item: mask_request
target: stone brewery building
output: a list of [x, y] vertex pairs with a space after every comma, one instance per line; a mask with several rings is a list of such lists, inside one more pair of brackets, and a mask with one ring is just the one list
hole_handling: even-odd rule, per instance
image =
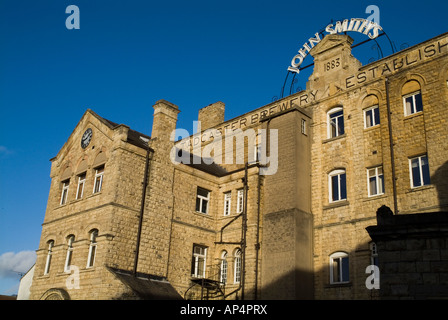
[[[230, 120], [224, 120], [224, 103], [217, 102], [199, 110], [200, 131], [178, 138], [173, 136], [180, 107], [163, 99], [155, 102], [152, 132], [149, 136], [103, 118], [88, 109], [61, 150], [51, 161], [51, 185], [31, 290], [31, 299], [380, 299], [383, 288], [391, 298], [410, 293], [406, 283], [394, 285], [394, 272], [413, 276], [414, 283], [448, 287], [448, 244], [446, 220], [439, 215], [448, 210], [448, 37], [446, 33], [363, 66], [351, 53], [353, 38], [343, 34], [328, 34], [308, 52], [314, 59], [314, 70], [303, 90]], [[387, 243], [378, 209], [383, 206], [390, 222], [394, 218], [437, 214], [440, 223], [426, 230], [438, 230], [440, 236], [434, 241], [428, 238], [400, 239], [396, 251]], [[412, 259], [421, 259], [423, 264], [414, 263], [411, 270], [402, 270], [398, 261], [416, 243], [422, 251], [429, 244], [432, 255], [416, 253]], [[366, 267], [379, 264], [381, 289], [368, 287]], [[230, 131], [243, 133], [244, 143], [228, 145], [219, 139]], [[431, 298], [431, 292], [420, 291], [420, 297]], [[264, 151], [270, 161], [262, 163]], [[389, 258], [397, 261], [381, 265]]]

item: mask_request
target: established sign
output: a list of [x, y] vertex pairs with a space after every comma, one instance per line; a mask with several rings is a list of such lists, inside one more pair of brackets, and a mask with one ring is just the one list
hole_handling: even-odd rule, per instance
[[[360, 18], [353, 18], [351, 19], [346, 19], [342, 21], [338, 21], [334, 24], [329, 24], [325, 29], [326, 34], [333, 34], [345, 32], [350, 31], [362, 33], [366, 35], [371, 39], [375, 39], [379, 35], [379, 31], [383, 29], [375, 22], [366, 19]], [[298, 73], [300, 72], [299, 68], [305, 58], [313, 47], [321, 41], [320, 33], [315, 33], [315, 37], [309, 38], [307, 42], [303, 44], [302, 48], [298, 50], [298, 54], [294, 56], [291, 62], [291, 66], [288, 67], [288, 71]], [[334, 61], [334, 63], [332, 62], [327, 66], [328, 68], [335, 67], [338, 63], [338, 61]]]

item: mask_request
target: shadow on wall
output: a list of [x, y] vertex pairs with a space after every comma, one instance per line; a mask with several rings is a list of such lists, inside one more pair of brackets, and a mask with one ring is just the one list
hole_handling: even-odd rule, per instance
[[431, 183], [436, 187], [438, 195], [439, 206], [440, 206], [442, 210], [447, 210], [448, 208], [448, 161], [441, 166], [436, 170], [433, 176], [431, 176]]
[[379, 299], [379, 290], [367, 288], [366, 283], [371, 273], [366, 273], [366, 269], [371, 263], [371, 251], [368, 243], [364, 243], [357, 247], [354, 251], [346, 252], [348, 255], [349, 266], [348, 270], [349, 278], [347, 282], [335, 283], [330, 283], [330, 256], [324, 257], [324, 266], [313, 273], [297, 269], [286, 273], [279, 277], [274, 281], [262, 287], [261, 290], [260, 299], [265, 300], [351, 300], [359, 299], [366, 300]]

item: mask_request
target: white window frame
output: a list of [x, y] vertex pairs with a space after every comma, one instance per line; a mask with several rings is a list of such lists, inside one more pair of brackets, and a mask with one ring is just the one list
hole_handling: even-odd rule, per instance
[[90, 231], [90, 240], [89, 251], [88, 255], [87, 264], [86, 268], [90, 268], [94, 267], [97, 250], [97, 243], [98, 231], [97, 229], [92, 229], [94, 230]]
[[[417, 188], [425, 186], [430, 184], [430, 173], [428, 172], [429, 182], [428, 180], [426, 184], [423, 180], [423, 179], [422, 158], [426, 158], [426, 161], [428, 166], [428, 170], [429, 172], [429, 161], [427, 155], [425, 154], [426, 155], [416, 156], [418, 157], [409, 158], [409, 166], [410, 182], [411, 188]], [[412, 167], [412, 161], [414, 160], [418, 160], [418, 165], [421, 184], [422, 185], [414, 185], [414, 179]]]
[[[328, 174], [328, 181], [329, 201], [331, 203], [348, 200], [347, 199], [347, 178], [346, 171], [343, 169], [337, 169], [335, 170], [334, 170]], [[332, 177], [335, 177], [333, 176], [338, 176], [337, 182], [338, 184], [338, 199], [336, 200], [333, 199], [333, 188]], [[345, 198], [342, 198], [341, 187], [341, 175], [344, 174], [346, 183], [345, 184]]]
[[234, 283], [240, 283], [241, 279], [241, 249], [237, 249], [235, 252], [234, 257]]
[[[421, 90], [420, 90], [404, 95], [403, 96], [402, 100], [403, 98], [404, 115], [407, 116], [418, 113], [423, 111], [423, 102], [421, 94]], [[417, 111], [416, 108], [416, 101], [415, 97], [418, 95], [420, 95], [420, 99], [422, 100], [422, 110]], [[406, 103], [406, 99], [410, 97], [412, 97], [412, 103], [410, 113], [407, 112]]]
[[104, 175], [105, 166], [103, 165], [96, 168], [95, 169], [95, 178], [94, 182], [93, 191], [94, 194], [97, 193], [101, 192], [102, 188], [103, 179]]
[[[379, 105], [376, 105], [372, 106], [363, 110], [364, 120], [364, 127], [365, 129], [374, 127], [380, 125], [379, 112]], [[372, 125], [368, 125], [367, 120], [367, 112], [370, 112], [368, 111], [372, 111]], [[378, 110], [378, 123], [376, 123], [375, 116], [375, 110]]]
[[44, 270], [44, 275], [45, 275], [49, 274], [51, 263], [52, 256], [53, 252], [52, 252], [54, 245], [54, 240], [50, 240], [47, 242], [48, 246], [47, 253], [46, 262]]
[[223, 251], [221, 255], [220, 274], [220, 282], [224, 284], [228, 283], [227, 282], [228, 268], [227, 254], [227, 251]]
[[75, 236], [73, 235], [69, 235], [67, 238], [67, 245], [68, 243], [66, 258], [64, 267], [64, 271], [66, 272], [70, 272], [70, 266], [73, 253], [73, 243], [75, 239]]
[[[344, 135], [345, 133], [344, 113], [342, 107], [337, 107], [332, 109], [327, 112], [327, 135], [328, 139], [333, 138]], [[335, 125], [335, 134], [336, 135], [332, 136], [332, 121], [330, 120], [334, 119], [331, 116], [336, 113], [342, 111], [342, 114], [334, 118], [335, 120], [336, 118]], [[339, 124], [337, 120], [337, 119], [341, 118], [342, 116], [342, 121], [344, 129], [344, 132], [340, 133], [339, 132]]]
[[231, 211], [231, 191], [224, 193], [224, 216], [226, 216], [230, 215]]
[[[194, 244], [193, 247], [193, 268], [192, 277], [199, 278], [205, 278], [206, 272], [207, 251], [208, 248], [204, 246]], [[200, 263], [202, 263], [202, 274], [199, 274], [200, 269], [199, 266]], [[203, 252], [196, 252], [196, 248], [200, 249]]]
[[86, 172], [85, 172], [78, 175], [78, 183], [76, 197], [77, 200], [83, 198], [83, 194], [86, 180]]
[[65, 179], [67, 180], [62, 181], [62, 192], [61, 194], [60, 205], [64, 205], [67, 203], [68, 199], [69, 187], [70, 183], [70, 179]]
[[237, 213], [242, 213], [244, 209], [244, 189], [238, 189], [237, 192]]
[[[210, 199], [210, 191], [206, 189], [199, 187], [197, 187], [197, 192], [196, 199], [199, 199], [199, 210], [197, 210], [195, 211], [204, 214], [208, 214]], [[198, 191], [201, 189], [205, 191], [207, 191], [207, 197], [200, 195]], [[206, 209], [204, 213], [203, 209], [203, 205], [205, 201], [206, 203]]]
[[261, 160], [262, 144], [262, 135], [261, 133], [257, 133], [255, 136], [254, 141], [254, 148], [253, 159], [250, 161], [249, 162], [250, 164], [258, 162]]
[[301, 122], [301, 133], [305, 135], [307, 135], [307, 123], [306, 119], [303, 119], [302, 117]]
[[[349, 283], [350, 281], [349, 255], [345, 252], [336, 252], [331, 255], [330, 256], [330, 284], [340, 284]], [[347, 275], [348, 279], [344, 279], [344, 267], [343, 263], [345, 258], [348, 259], [344, 261], [346, 261], [348, 270], [348, 274]], [[340, 278], [338, 279], [335, 278], [337, 275], [334, 274], [334, 270], [336, 261], [339, 261], [337, 266], [339, 267], [338, 274]]]
[[[368, 197], [372, 197], [384, 194], [385, 189], [384, 182], [384, 171], [382, 166], [376, 166], [378, 167], [367, 168], [367, 181]], [[370, 186], [370, 178], [372, 177], [376, 178], [375, 179], [375, 184], [377, 192], [377, 193], [373, 194], [371, 189]], [[374, 175], [370, 175], [370, 170], [374, 170]], [[381, 169], [381, 173], [379, 173], [379, 169]], [[382, 177], [382, 180], [379, 178]], [[380, 186], [380, 182], [381, 180], [381, 184]]]

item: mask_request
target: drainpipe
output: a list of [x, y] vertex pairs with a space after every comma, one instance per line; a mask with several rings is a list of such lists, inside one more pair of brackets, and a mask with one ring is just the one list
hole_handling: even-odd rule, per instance
[[247, 221], [247, 202], [248, 194], [247, 196], [248, 186], [248, 164], [246, 161], [245, 167], [244, 190], [244, 203], [242, 219], [242, 243], [241, 247], [242, 252], [241, 253], [242, 258], [241, 279], [241, 300], [244, 300], [245, 279], [245, 275], [246, 249], [246, 243]]
[[[146, 147], [146, 154], [144, 178], [142, 184], [143, 185], [142, 192], [141, 206], [140, 207], [139, 222], [137, 236], [136, 247], [134, 261], [133, 276], [135, 277], [137, 273], [138, 259], [141, 239], [141, 235], [143, 219], [144, 210], [146, 194], [147, 184], [148, 186], [149, 172], [150, 153], [150, 149], [148, 145]], [[149, 142], [145, 140], [146, 144]]]
[[390, 107], [389, 86], [389, 80], [387, 77], [385, 80], [386, 98], [387, 110], [388, 122], [389, 136], [390, 152], [391, 160], [393, 189], [394, 211], [395, 214], [398, 214], [397, 193], [396, 180], [395, 164], [394, 155], [394, 145], [392, 133], [391, 112]]
[[258, 300], [258, 269], [259, 255], [260, 245], [259, 240], [260, 232], [259, 227], [260, 229], [260, 214], [261, 188], [261, 176], [258, 171], [258, 180], [257, 193], [258, 191], [257, 200], [257, 224], [256, 241], [255, 248], [256, 252], [255, 263], [255, 277], [254, 300]]

